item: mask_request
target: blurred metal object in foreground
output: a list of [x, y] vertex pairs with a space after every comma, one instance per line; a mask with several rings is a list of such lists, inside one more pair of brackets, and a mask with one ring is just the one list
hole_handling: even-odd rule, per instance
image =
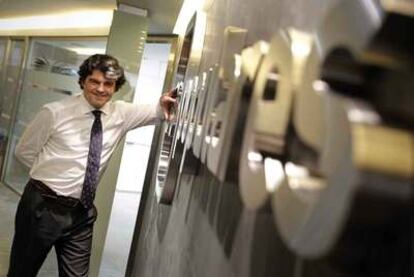
[[[293, 114], [294, 120], [290, 132], [285, 160], [282, 166], [284, 173], [279, 187], [272, 196], [272, 206], [278, 229], [286, 245], [298, 255], [307, 258], [326, 258], [350, 271], [357, 272], [369, 263], [377, 264], [378, 272], [388, 272], [387, 264], [399, 264], [397, 276], [406, 276], [410, 262], [410, 247], [405, 245], [412, 243], [412, 225], [414, 186], [414, 104], [413, 37], [414, 29], [413, 4], [405, 2], [403, 11], [397, 1], [383, 1], [381, 6], [375, 1], [352, 0], [342, 2], [328, 14], [318, 32], [303, 75], [304, 83], [299, 87], [306, 90], [298, 94], [308, 98], [308, 115], [301, 112], [302, 105], [296, 105]], [[312, 124], [312, 111], [316, 112], [314, 120], [322, 120], [315, 126], [320, 126], [320, 133], [311, 135], [303, 123]]]

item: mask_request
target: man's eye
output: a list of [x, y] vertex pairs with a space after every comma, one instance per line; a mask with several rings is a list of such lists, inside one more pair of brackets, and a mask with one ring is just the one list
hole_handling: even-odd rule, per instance
[[89, 80], [90, 83], [95, 85], [99, 85], [99, 82], [95, 80]]

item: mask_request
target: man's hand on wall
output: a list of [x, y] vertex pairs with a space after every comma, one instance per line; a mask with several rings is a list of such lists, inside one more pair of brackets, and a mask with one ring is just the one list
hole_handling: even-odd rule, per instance
[[160, 104], [164, 114], [164, 118], [169, 121], [173, 119], [173, 111], [175, 106], [177, 102], [176, 98], [177, 96], [177, 88], [175, 88], [163, 94], [160, 98]]

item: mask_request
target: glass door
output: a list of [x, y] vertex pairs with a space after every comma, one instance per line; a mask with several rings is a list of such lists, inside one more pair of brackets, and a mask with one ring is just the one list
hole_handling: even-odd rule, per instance
[[21, 70], [25, 54], [26, 41], [23, 39], [10, 39], [2, 38], [0, 41], [0, 51], [2, 62], [1, 60], [0, 77], [1, 77], [0, 84], [0, 168], [2, 173], [3, 171], [4, 164], [7, 146], [10, 140], [10, 133], [13, 120], [13, 112], [17, 103]]

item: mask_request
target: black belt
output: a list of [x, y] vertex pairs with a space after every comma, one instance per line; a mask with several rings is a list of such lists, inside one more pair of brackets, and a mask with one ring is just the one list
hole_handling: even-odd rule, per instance
[[73, 197], [57, 195], [54, 191], [42, 182], [34, 179], [30, 179], [28, 184], [32, 184], [41, 195], [46, 198], [58, 204], [68, 207], [73, 208], [77, 207], [80, 203], [79, 199], [73, 198]]

